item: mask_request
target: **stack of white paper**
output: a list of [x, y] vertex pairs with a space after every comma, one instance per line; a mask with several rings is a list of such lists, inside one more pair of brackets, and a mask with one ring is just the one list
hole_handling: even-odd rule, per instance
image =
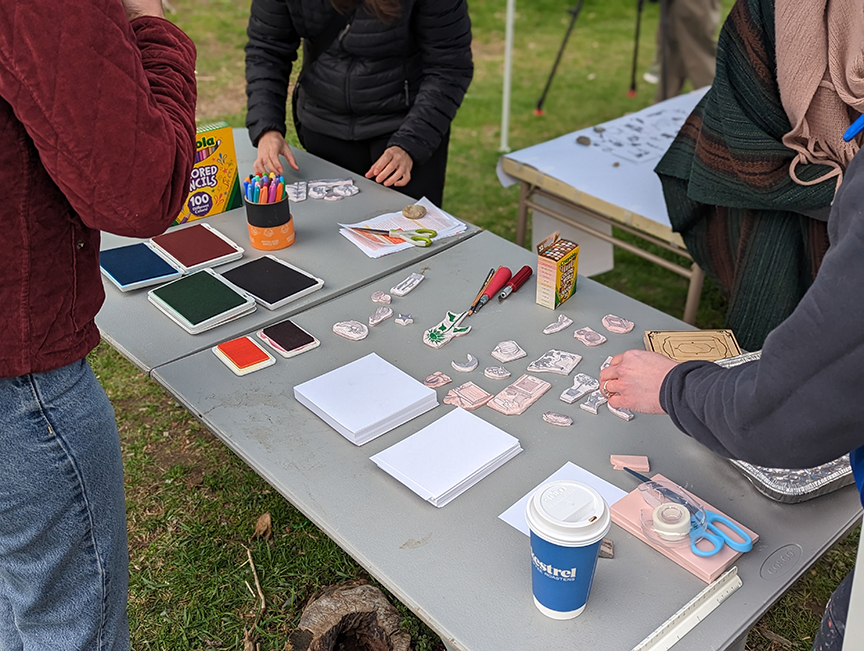
[[295, 398], [350, 441], [359, 446], [433, 408], [438, 405], [437, 393], [373, 353], [362, 358], [294, 387]]
[[370, 458], [378, 466], [436, 507], [442, 507], [522, 451], [521, 445], [517, 439], [469, 412], [457, 408], [420, 431]]

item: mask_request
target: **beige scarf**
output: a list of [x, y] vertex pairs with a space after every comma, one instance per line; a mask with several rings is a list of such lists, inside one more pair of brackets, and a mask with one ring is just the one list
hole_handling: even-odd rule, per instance
[[[775, 0], [775, 15], [777, 76], [782, 103], [793, 129], [783, 137], [783, 143], [797, 153], [790, 166], [790, 177], [800, 185], [814, 185], [836, 176], [838, 189], [844, 172], [858, 150], [862, 139], [860, 135], [847, 144], [841, 136], [864, 109], [864, 0]], [[832, 169], [817, 180], [805, 181], [798, 178], [795, 168], [802, 163], [825, 164]]]

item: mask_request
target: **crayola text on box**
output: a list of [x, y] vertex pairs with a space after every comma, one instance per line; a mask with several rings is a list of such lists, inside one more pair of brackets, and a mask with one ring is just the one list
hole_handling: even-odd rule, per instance
[[232, 128], [225, 122], [218, 122], [198, 127], [196, 137], [196, 158], [190, 177], [189, 196], [182, 210], [174, 222], [175, 225], [185, 223], [240, 207], [242, 202]]

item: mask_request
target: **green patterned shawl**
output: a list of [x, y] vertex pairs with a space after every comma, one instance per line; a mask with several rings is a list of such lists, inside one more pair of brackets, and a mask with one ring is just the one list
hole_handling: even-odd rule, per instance
[[[824, 213], [834, 197], [835, 178], [814, 186], [799, 186], [789, 176], [789, 165], [795, 153], [781, 143], [782, 136], [792, 129], [782, 105], [776, 78], [773, 0], [737, 0], [719, 37], [716, 78], [711, 89], [695, 108], [655, 171], [660, 177], [673, 229], [681, 234], [693, 258], [730, 299], [726, 325], [733, 329], [742, 347], [752, 350], [760, 348], [767, 334], [790, 314], [813, 280], [828, 244], [825, 222], [804, 215], [811, 211]], [[797, 172], [802, 180], [813, 180], [828, 169], [821, 165], [800, 165]]]

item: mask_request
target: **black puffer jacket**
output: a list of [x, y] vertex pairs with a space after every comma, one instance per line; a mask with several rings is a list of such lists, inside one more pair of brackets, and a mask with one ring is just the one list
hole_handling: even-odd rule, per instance
[[[418, 165], [428, 160], [447, 132], [472, 78], [471, 33], [466, 0], [403, 0], [403, 16], [386, 25], [361, 5], [351, 17], [347, 31], [333, 41], [304, 74], [298, 96], [298, 116], [305, 128], [344, 140], [360, 140], [393, 133], [388, 145], [402, 147]], [[246, 49], [246, 69], [248, 104], [247, 125], [254, 145], [265, 131], [276, 130], [285, 134], [285, 109], [289, 77], [302, 37], [318, 48], [328, 25], [341, 19], [328, 0], [253, 0]]]

